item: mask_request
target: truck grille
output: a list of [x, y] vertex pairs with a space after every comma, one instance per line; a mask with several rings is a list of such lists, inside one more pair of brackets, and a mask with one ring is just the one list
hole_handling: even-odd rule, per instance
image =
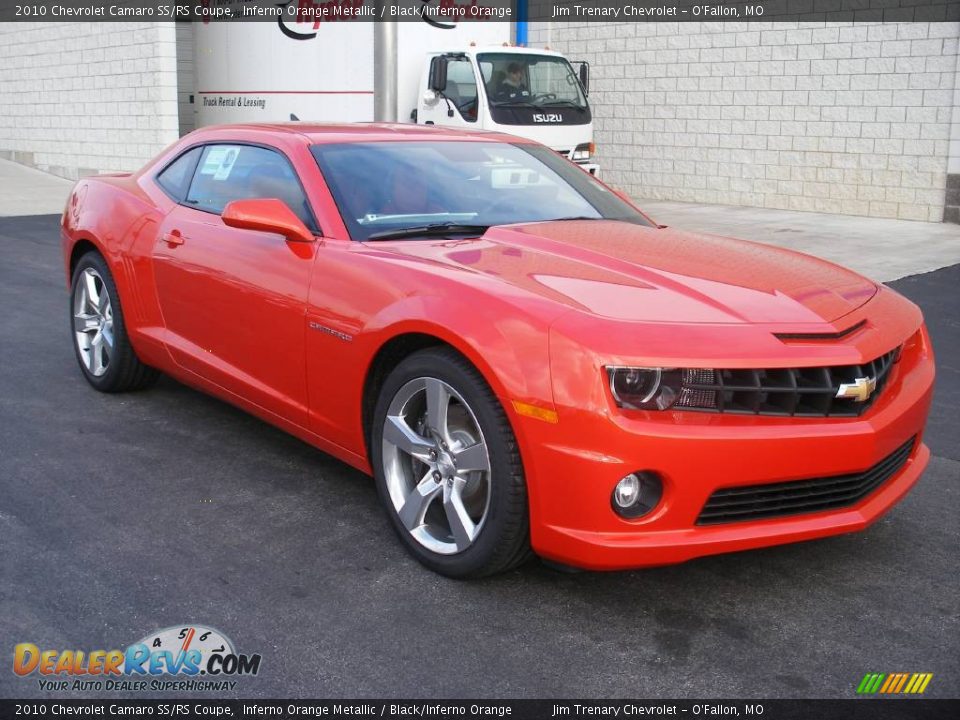
[[[673, 408], [725, 413], [812, 417], [857, 417], [867, 409], [879, 395], [886, 383], [891, 369], [901, 350], [897, 348], [864, 365], [799, 368], [711, 370], [707, 369], [688, 369], [683, 371], [682, 388]], [[859, 377], [875, 380], [875, 389], [865, 401], [836, 397], [841, 384], [855, 383]]]
[[697, 519], [696, 524], [701, 525], [728, 523], [837, 509], [853, 505], [868, 495], [901, 470], [911, 454], [916, 440], [915, 436], [870, 469], [857, 473], [795, 481], [726, 488], [715, 491], [709, 498]]

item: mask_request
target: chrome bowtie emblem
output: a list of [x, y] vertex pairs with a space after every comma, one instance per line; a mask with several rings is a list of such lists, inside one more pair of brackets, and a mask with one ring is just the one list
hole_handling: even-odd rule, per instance
[[866, 402], [876, 389], [877, 382], [876, 378], [861, 377], [856, 379], [854, 382], [841, 384], [836, 395], [837, 398], [851, 399], [856, 402]]

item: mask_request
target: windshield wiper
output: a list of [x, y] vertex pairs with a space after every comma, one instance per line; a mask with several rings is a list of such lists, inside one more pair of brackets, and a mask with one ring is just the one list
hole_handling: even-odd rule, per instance
[[488, 230], [489, 225], [448, 223], [436, 223], [427, 225], [404, 228], [371, 234], [366, 240], [379, 240], [400, 239], [414, 237], [443, 237], [460, 234], [481, 235]]
[[584, 106], [574, 101], [565, 99], [559, 99], [555, 100], [549, 101], [543, 103], [542, 106], [565, 106], [578, 109], [585, 109]]
[[525, 107], [540, 108], [544, 106], [530, 101], [522, 101], [518, 100], [516, 101], [511, 101], [493, 102], [492, 104], [496, 107]]

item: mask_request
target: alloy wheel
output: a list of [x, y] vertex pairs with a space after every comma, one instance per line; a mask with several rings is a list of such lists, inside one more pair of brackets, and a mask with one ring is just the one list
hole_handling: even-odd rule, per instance
[[113, 311], [108, 291], [101, 276], [96, 269], [88, 267], [79, 275], [73, 294], [73, 319], [75, 339], [81, 361], [88, 372], [95, 377], [100, 377], [106, 373], [113, 355], [115, 342], [113, 320]]
[[415, 540], [430, 551], [447, 555], [463, 552], [473, 544], [482, 528], [490, 507], [491, 486], [490, 481], [491, 465], [487, 445], [474, 413], [462, 396], [450, 385], [436, 378], [424, 377], [409, 381], [399, 389], [389, 405], [382, 432], [382, 454], [383, 470], [390, 499], [403, 526]]

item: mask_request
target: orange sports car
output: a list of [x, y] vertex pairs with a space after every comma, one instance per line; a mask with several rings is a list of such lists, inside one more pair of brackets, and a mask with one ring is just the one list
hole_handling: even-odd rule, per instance
[[319, 125], [295, 124], [218, 126], [190, 133], [137, 173], [82, 179], [70, 195], [61, 223], [73, 339], [81, 371], [93, 387], [106, 393], [145, 388], [161, 371], [252, 412], [374, 477], [384, 507], [405, 547], [423, 564], [450, 577], [475, 577], [509, 569], [535, 554], [561, 564], [594, 569], [634, 568], [860, 530], [881, 516], [916, 483], [930, 456], [922, 441], [934, 380], [932, 348], [919, 309], [890, 289], [830, 263], [786, 250], [734, 239], [686, 233], [658, 225], [617, 192], [542, 145], [504, 135], [402, 125]]

